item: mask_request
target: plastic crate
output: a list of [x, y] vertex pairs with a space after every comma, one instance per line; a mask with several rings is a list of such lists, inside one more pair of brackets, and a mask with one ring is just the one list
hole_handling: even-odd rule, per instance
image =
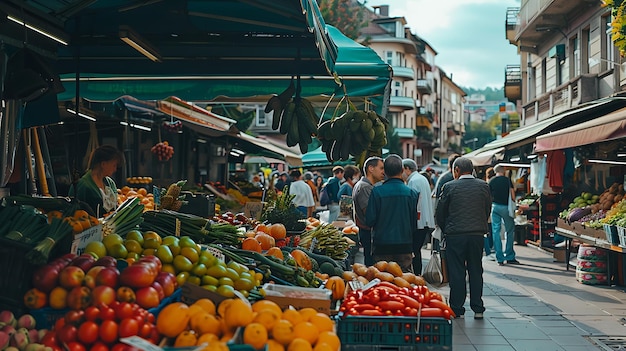
[[619, 246], [624, 247], [626, 247], [626, 228], [624, 227], [617, 226], [617, 230], [619, 241]]
[[619, 245], [619, 239], [617, 231], [617, 226], [605, 224], [603, 225], [607, 240], [610, 244], [617, 245]]
[[160, 302], [159, 306], [152, 308], [148, 309], [148, 312], [152, 313], [155, 317], [156, 318], [162, 309], [166, 306], [174, 302], [181, 302], [182, 290], [181, 288], [177, 288], [171, 295], [165, 298], [161, 301]]
[[390, 317], [348, 316], [337, 321], [337, 334], [342, 342], [342, 351], [351, 350], [379, 350], [379, 347], [385, 347], [384, 350], [393, 350], [388, 347], [398, 346], [398, 350], [452, 350], [452, 322], [443, 318]]
[[28, 312], [32, 315], [36, 322], [37, 329], [52, 329], [58, 319], [63, 318], [70, 309], [54, 309], [50, 307], [46, 307], [39, 309], [31, 310]]
[[36, 268], [36, 267], [26, 260], [25, 255], [31, 250], [31, 246], [3, 238], [0, 238], [0, 269], [0, 304], [0, 308], [12, 311], [15, 315], [22, 315], [26, 310], [23, 301], [24, 294], [31, 288], [31, 280]]

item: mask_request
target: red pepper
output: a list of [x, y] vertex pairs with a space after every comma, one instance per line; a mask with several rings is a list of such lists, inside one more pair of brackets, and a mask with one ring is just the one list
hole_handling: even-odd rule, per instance
[[417, 317], [418, 311], [417, 309], [406, 306], [403, 311], [405, 316]]
[[368, 310], [372, 310], [377, 308], [375, 306], [371, 304], [364, 303], [362, 304], [358, 304], [353, 307], [355, 310], [359, 311]]
[[383, 316], [383, 314], [381, 311], [374, 309], [370, 309], [372, 310], [366, 310], [360, 311], [360, 315], [367, 316]]
[[389, 288], [395, 292], [399, 292], [398, 291], [400, 288], [394, 284], [386, 281], [383, 281], [376, 285], [376, 287], [385, 287]]
[[388, 310], [392, 311], [399, 310], [403, 310], [405, 306], [404, 305], [403, 303], [396, 301], [381, 301], [378, 303], [378, 307], [379, 307], [383, 310]]
[[397, 295], [397, 297], [401, 299], [404, 305], [408, 307], [418, 309], [421, 307], [421, 303], [409, 296], [405, 295]]
[[431, 299], [429, 302], [429, 306], [432, 307], [439, 308], [442, 310], [448, 310], [450, 314], [450, 316], [455, 316], [454, 312], [452, 311], [451, 307], [442, 301], [435, 299]]
[[429, 307], [427, 308], [422, 308], [420, 312], [420, 316], [423, 317], [444, 317], [444, 313], [442, 309], [438, 308]]

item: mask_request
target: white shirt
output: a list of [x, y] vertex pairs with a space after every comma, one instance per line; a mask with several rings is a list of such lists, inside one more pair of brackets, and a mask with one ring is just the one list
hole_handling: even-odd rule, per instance
[[289, 195], [295, 195], [295, 197], [292, 201], [295, 206], [298, 207], [300, 206], [309, 207], [315, 206], [314, 197], [313, 199], [312, 191], [308, 184], [307, 184], [302, 180], [299, 180], [291, 183], [289, 187]]
[[418, 191], [420, 193], [417, 208], [420, 213], [420, 217], [418, 220], [418, 229], [423, 229], [426, 227], [435, 228], [434, 209], [434, 199], [430, 196], [431, 190], [429, 181], [422, 175], [415, 171], [407, 178], [407, 186]]

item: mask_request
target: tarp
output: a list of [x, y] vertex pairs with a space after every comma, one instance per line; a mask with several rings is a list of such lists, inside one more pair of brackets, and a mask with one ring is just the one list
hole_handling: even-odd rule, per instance
[[462, 156], [470, 159], [475, 167], [480, 166], [487, 166], [492, 164], [494, 160], [502, 160], [504, 156], [505, 147], [501, 147], [496, 149], [481, 151], [483, 149], [476, 150]]
[[545, 151], [561, 149], [584, 145], [626, 137], [626, 108], [624, 108], [608, 114], [571, 127], [566, 128], [537, 137], [536, 144], [536, 151]]
[[[302, 156], [286, 149], [286, 144], [284, 148], [276, 145], [263, 138], [255, 137], [241, 132], [233, 136], [235, 139], [235, 146], [237, 146], [237, 142], [242, 142], [247, 144], [251, 144], [257, 147], [271, 152], [275, 154], [278, 158], [283, 159], [292, 167], [298, 167], [303, 165], [302, 160]], [[245, 149], [245, 146], [241, 146], [241, 148]]]

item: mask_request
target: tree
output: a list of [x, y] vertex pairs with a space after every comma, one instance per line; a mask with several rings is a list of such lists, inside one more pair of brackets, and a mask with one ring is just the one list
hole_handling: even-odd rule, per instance
[[610, 7], [612, 9], [611, 12], [613, 19], [611, 24], [612, 30], [612, 39], [614, 43], [619, 50], [622, 57], [626, 55], [626, 9], [626, 1], [622, 0], [604, 0], [604, 6]]
[[359, 37], [360, 30], [368, 25], [367, 15], [366, 17], [367, 10], [365, 7], [366, 0], [361, 3], [357, 0], [318, 0], [319, 7], [325, 22], [339, 29], [343, 34], [352, 39], [355, 40]]

